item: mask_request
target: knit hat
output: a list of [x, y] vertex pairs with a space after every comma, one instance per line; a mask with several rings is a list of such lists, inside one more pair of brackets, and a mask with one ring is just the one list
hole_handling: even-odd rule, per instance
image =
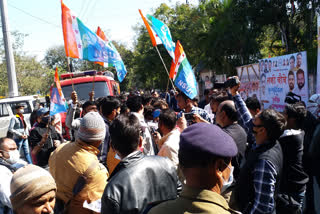
[[99, 113], [95, 112], [88, 112], [82, 119], [80, 125], [80, 127], [78, 131], [78, 138], [84, 141], [85, 142], [92, 142], [101, 141], [105, 139], [106, 130], [105, 127], [105, 123]]
[[40, 167], [35, 165], [29, 164], [17, 170], [13, 175], [10, 186], [11, 191], [11, 195], [10, 197], [13, 209], [17, 210], [23, 206], [27, 202], [31, 200], [41, 196], [46, 193], [52, 190], [56, 190], [57, 189], [55, 181], [49, 172], [44, 169]]

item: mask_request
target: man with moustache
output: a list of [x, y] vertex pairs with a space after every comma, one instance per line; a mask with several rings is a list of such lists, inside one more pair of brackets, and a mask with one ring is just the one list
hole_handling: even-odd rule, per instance
[[292, 92], [294, 88], [295, 80], [294, 74], [292, 70], [290, 70], [288, 74], [288, 79], [289, 91]]

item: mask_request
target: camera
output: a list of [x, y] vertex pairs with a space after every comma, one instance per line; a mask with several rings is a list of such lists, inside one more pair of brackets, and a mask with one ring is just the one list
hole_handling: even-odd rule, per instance
[[231, 88], [239, 84], [240, 82], [238, 78], [239, 77], [234, 76], [233, 77], [229, 77], [224, 83], [224, 87], [227, 88]]
[[292, 104], [294, 104], [298, 102], [301, 102], [301, 96], [298, 95], [292, 92], [288, 92], [285, 98], [285, 103]]

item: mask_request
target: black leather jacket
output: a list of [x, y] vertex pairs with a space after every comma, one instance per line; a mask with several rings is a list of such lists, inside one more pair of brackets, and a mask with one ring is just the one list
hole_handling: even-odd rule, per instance
[[117, 166], [111, 175], [102, 197], [102, 203], [101, 214], [119, 214], [117, 213], [125, 214], [136, 214], [140, 213], [151, 203], [177, 198], [178, 180], [176, 169], [169, 159], [158, 156], [146, 156], [139, 151], [137, 151], [124, 158]]

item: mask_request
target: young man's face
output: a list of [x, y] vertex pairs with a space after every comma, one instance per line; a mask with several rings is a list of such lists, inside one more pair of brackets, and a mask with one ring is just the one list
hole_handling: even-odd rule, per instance
[[304, 74], [300, 73], [297, 75], [297, 81], [298, 87], [300, 90], [304, 87], [305, 81]]
[[272, 66], [272, 62], [270, 60], [269, 62], [269, 71], [271, 71]]
[[186, 102], [182, 96], [177, 96], [176, 100], [177, 98], [177, 104], [178, 106], [181, 110], [186, 108], [187, 107], [187, 103]]
[[300, 68], [302, 63], [302, 56], [301, 55], [297, 55], [297, 67]]
[[218, 109], [219, 103], [219, 102], [213, 100], [210, 102], [210, 106], [213, 113], [216, 113]]
[[294, 84], [295, 82], [294, 75], [289, 75], [288, 78], [289, 89], [292, 90], [294, 89]]
[[83, 113], [83, 117], [86, 113], [91, 112], [98, 112], [97, 106], [95, 105], [92, 105], [88, 106], [84, 109]]

